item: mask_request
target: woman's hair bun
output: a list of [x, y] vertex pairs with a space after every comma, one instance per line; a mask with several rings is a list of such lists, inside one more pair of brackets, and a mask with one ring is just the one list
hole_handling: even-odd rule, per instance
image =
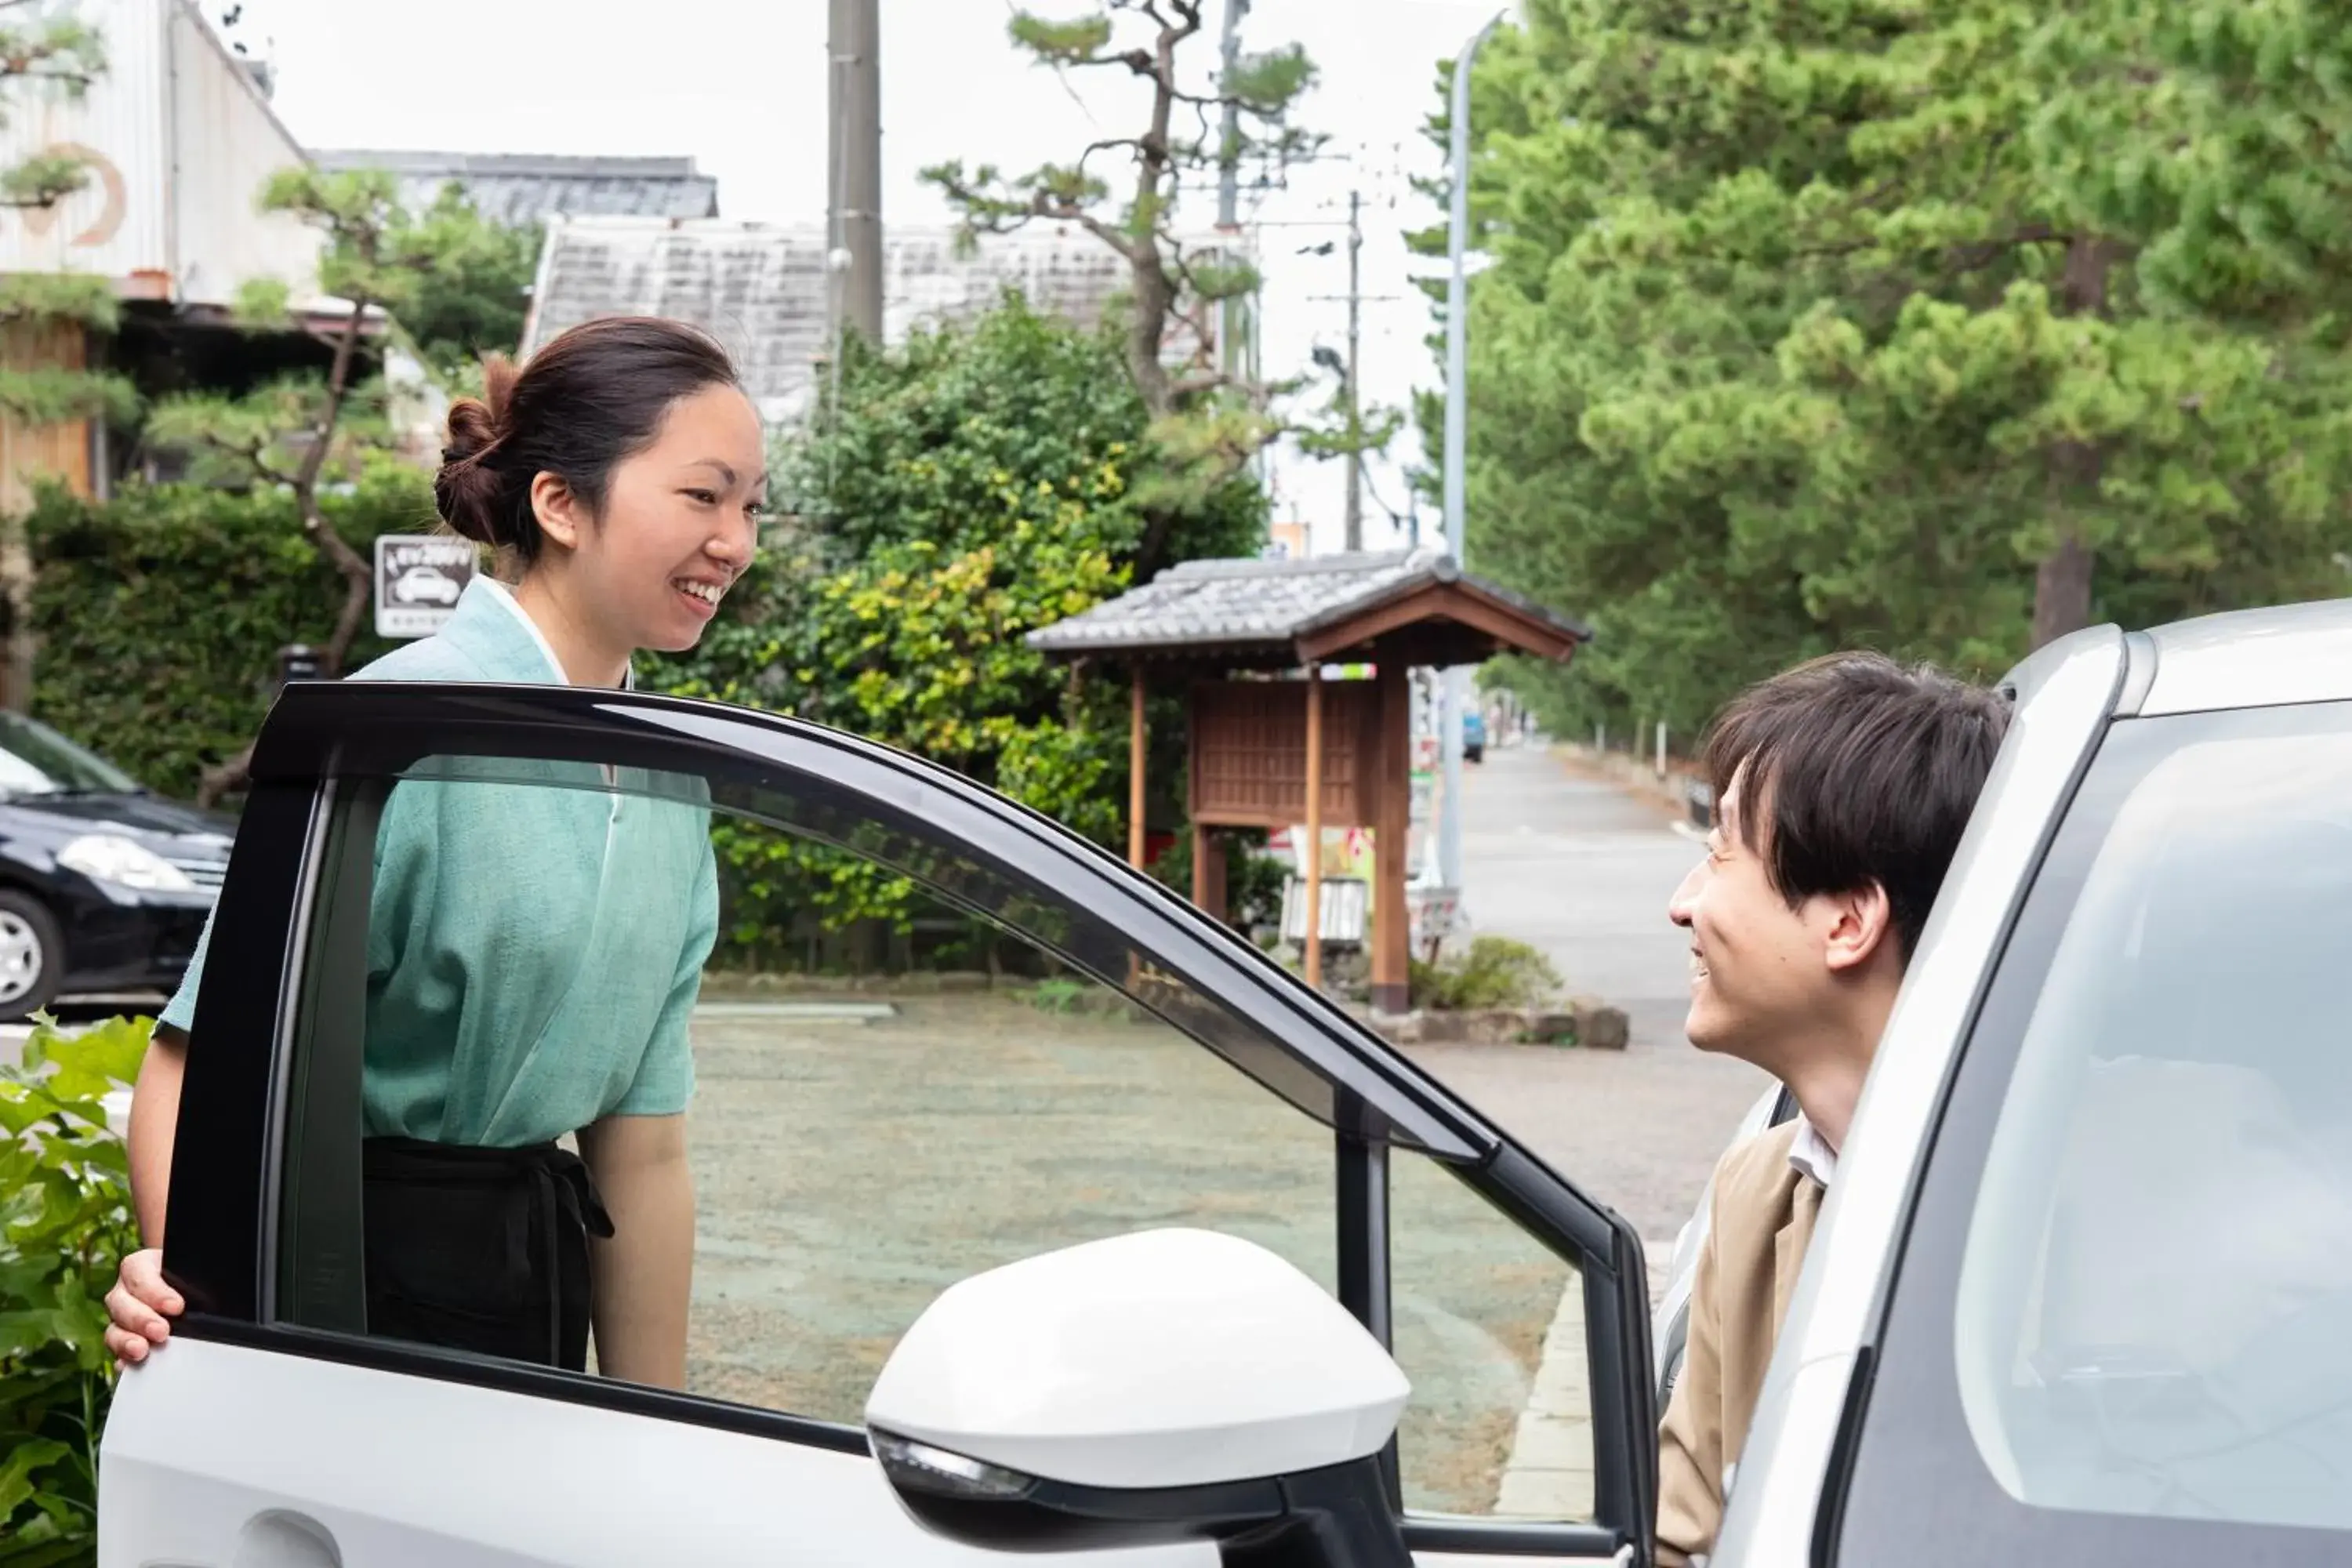
[[506, 503], [506, 480], [496, 459], [507, 435], [507, 417], [518, 371], [504, 356], [491, 355], [484, 360], [485, 391], [481, 397], [459, 397], [449, 407], [442, 464], [435, 481], [436, 503], [442, 518], [457, 532], [481, 544], [496, 548], [513, 543], [505, 517], [512, 509]]

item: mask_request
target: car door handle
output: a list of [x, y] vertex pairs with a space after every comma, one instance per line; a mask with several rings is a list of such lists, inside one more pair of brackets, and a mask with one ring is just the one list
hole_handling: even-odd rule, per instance
[[310, 1516], [290, 1510], [272, 1510], [253, 1516], [240, 1531], [231, 1568], [341, 1568], [343, 1561], [331, 1530]]

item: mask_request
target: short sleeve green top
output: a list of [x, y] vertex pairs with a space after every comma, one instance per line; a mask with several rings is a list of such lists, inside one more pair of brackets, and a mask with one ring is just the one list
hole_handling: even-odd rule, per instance
[[[706, 807], [648, 796], [625, 768], [609, 789], [595, 769], [535, 763], [497, 764], [494, 782], [443, 782], [481, 766], [439, 763], [440, 778], [404, 780], [391, 791], [378, 834], [371, 902], [363, 1102], [366, 1133], [479, 1146], [514, 1146], [553, 1140], [607, 1116], [681, 1113], [694, 1087], [688, 1024], [717, 927], [716, 872]], [[541, 636], [501, 584], [477, 577], [443, 630], [356, 671], [352, 679], [561, 682], [562, 669]], [[187, 1029], [208, 945], [209, 927], [162, 1023]]]

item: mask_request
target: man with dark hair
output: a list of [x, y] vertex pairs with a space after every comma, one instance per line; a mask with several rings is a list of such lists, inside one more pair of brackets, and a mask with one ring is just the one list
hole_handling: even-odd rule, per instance
[[1717, 805], [1705, 858], [1677, 889], [1667, 912], [1690, 936], [1692, 999], [1685, 1029], [1694, 1046], [1752, 1062], [1788, 1086], [1801, 1110], [1796, 1119], [1732, 1147], [1717, 1166], [1710, 1226], [1696, 1268], [1685, 1364], [1662, 1424], [1658, 1534], [1661, 1562], [1683, 1563], [1709, 1551], [1782, 1317], [1874, 1051], [1934, 902], [2006, 730], [2010, 708], [1997, 693], [1874, 655], [1843, 653], [1803, 664], [1741, 693], [1716, 719], [1703, 755]]

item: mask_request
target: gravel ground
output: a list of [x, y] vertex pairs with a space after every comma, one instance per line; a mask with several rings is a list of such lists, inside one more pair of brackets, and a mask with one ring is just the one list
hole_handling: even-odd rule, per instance
[[[1196, 1224], [1252, 1238], [1334, 1286], [1332, 1136], [1164, 1025], [1046, 1013], [1008, 996], [903, 999], [897, 1018], [860, 1027], [737, 1015], [697, 1022], [700, 1084], [691, 1123], [699, 1216], [689, 1384], [698, 1392], [852, 1424], [896, 1337], [954, 1279], [1044, 1250], [1145, 1226]], [[1526, 1403], [1541, 1342], [1571, 1272], [1423, 1157], [1400, 1153], [1392, 1168], [1397, 1357], [1416, 1387], [1401, 1443], [1409, 1493], [1416, 1507], [1476, 1513], [1491, 1509], [1516, 1418]]]

